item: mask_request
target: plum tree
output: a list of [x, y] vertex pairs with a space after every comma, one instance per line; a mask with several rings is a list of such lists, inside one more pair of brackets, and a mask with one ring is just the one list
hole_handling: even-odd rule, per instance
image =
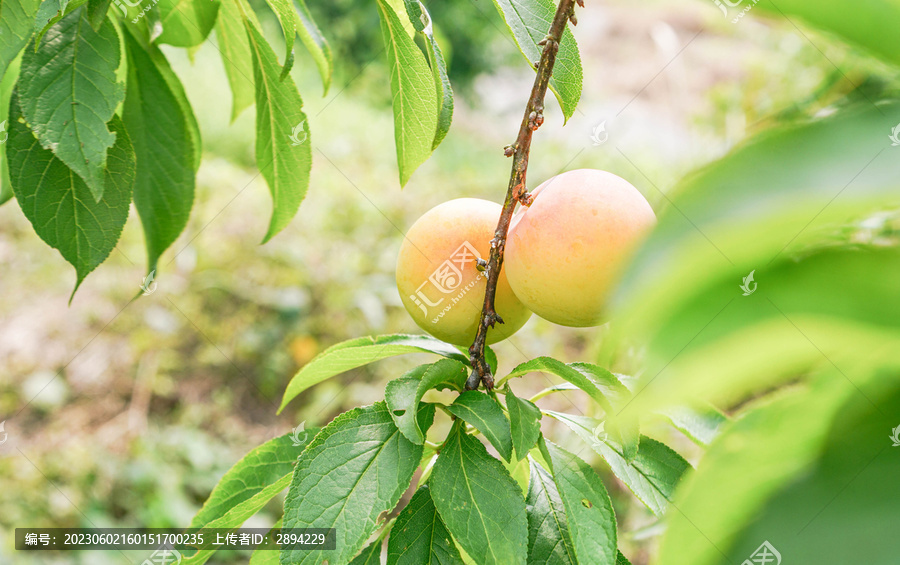
[[[501, 208], [499, 204], [481, 199], [463, 198], [449, 201], [430, 209], [412, 225], [403, 241], [399, 254], [396, 272], [397, 286], [404, 305], [414, 320], [420, 327], [441, 340], [458, 345], [469, 345], [475, 337], [484, 299], [486, 280], [484, 272], [478, 269], [478, 259], [487, 257]], [[505, 275], [501, 270], [496, 296], [496, 310], [505, 323], [497, 325], [488, 332], [487, 342], [493, 343], [507, 338], [523, 326], [532, 313], [514, 296]]]
[[637, 189], [625, 180], [611, 173], [598, 170], [582, 169], [567, 172], [549, 179], [532, 192], [534, 199], [530, 207], [521, 209], [511, 220], [504, 264], [509, 283], [519, 300], [531, 310], [543, 318], [561, 325], [577, 327], [595, 326], [601, 323], [607, 297], [619, 274], [639, 241], [655, 224], [655, 216], [649, 204]]

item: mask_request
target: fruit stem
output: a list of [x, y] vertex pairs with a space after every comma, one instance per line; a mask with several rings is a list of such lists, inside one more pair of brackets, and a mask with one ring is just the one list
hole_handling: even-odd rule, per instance
[[[544, 101], [564, 30], [571, 18], [574, 26], [574, 7], [576, 0], [560, 0], [547, 37], [541, 41], [543, 48], [540, 60], [537, 64], [535, 79], [515, 144], [505, 147], [505, 155], [513, 157], [512, 169], [506, 197], [491, 246], [490, 256], [487, 267], [487, 278], [483, 308], [475, 339], [469, 349], [472, 372], [466, 383], [466, 390], [476, 389], [481, 385], [492, 391], [494, 383], [492, 374], [485, 357], [487, 331], [497, 323], [504, 323], [495, 310], [495, 296], [510, 222], [517, 203], [530, 204], [531, 198], [526, 189], [526, 174], [533, 133], [543, 124]], [[580, 6], [583, 0], [577, 0]]]

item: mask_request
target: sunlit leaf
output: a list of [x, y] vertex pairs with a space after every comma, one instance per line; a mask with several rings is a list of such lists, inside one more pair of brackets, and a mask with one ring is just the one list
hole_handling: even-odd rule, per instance
[[450, 413], [471, 425], [483, 434], [505, 460], [510, 461], [512, 456], [512, 439], [510, 431], [510, 423], [504, 414], [498, 402], [483, 392], [472, 390], [462, 392], [447, 409]]

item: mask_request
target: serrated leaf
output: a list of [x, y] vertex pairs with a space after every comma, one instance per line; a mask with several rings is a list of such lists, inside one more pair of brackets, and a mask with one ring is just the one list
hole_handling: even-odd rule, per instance
[[619, 551], [617, 557], [616, 561], [616, 565], [631, 565], [631, 564], [627, 558]]
[[293, 0], [298, 20], [297, 32], [302, 42], [316, 64], [323, 84], [323, 96], [328, 93], [333, 72], [333, 60], [330, 46], [321, 32], [309, 11], [304, 0]]
[[128, 62], [127, 93], [123, 110], [123, 119], [130, 132], [135, 132], [132, 138], [137, 158], [137, 174], [133, 199], [143, 227], [148, 259], [147, 273], [154, 271], [159, 257], [175, 240], [187, 224], [194, 198], [194, 149], [188, 118], [184, 114], [176, 96], [158, 68], [168, 66], [166, 59], [156, 46], [149, 46], [150, 52], [145, 51], [125, 25], [124, 32]]
[[422, 396], [429, 390], [436, 388], [448, 388], [461, 392], [467, 378], [467, 369], [460, 361], [452, 359], [444, 359], [432, 364], [418, 366], [400, 378], [391, 381], [386, 385], [385, 400], [390, 410], [395, 423], [407, 439], [416, 444], [423, 444], [425, 437], [425, 430], [420, 426], [416, 417]]
[[87, 14], [90, 24], [95, 31], [99, 31], [102, 24], [105, 19], [112, 0], [88, 0]]
[[111, 22], [106, 20], [97, 33], [90, 27], [84, 7], [67, 15], [47, 31], [39, 51], [30, 46], [24, 53], [17, 89], [23, 114], [45, 149], [49, 149], [68, 167], [77, 173], [89, 187], [94, 200], [99, 202], [104, 190], [104, 170], [107, 165], [107, 151], [115, 141], [115, 136], [106, 126], [124, 96], [124, 86], [116, 82], [116, 72], [120, 63], [120, 45], [118, 36]]
[[381, 18], [383, 38], [388, 58], [393, 105], [395, 141], [401, 186], [405, 185], [415, 170], [431, 156], [438, 120], [438, 98], [426, 58], [406, 29], [391, 4], [385, 0], [377, 0]]
[[630, 460], [626, 459], [620, 446], [613, 445], [596, 431], [601, 421], [590, 418], [550, 411], [546, 412], [564, 424], [606, 461], [612, 471], [634, 494], [641, 502], [657, 516], [664, 515], [669, 501], [673, 500], [675, 490], [684, 474], [691, 466], [680, 455], [663, 444], [645, 436], [641, 436], [639, 448], [635, 457]]
[[275, 14], [281, 26], [285, 42], [286, 53], [280, 77], [284, 79], [289, 73], [294, 61], [293, 47], [298, 25], [298, 19], [293, 7], [291, 0], [266, 0], [266, 2]]
[[667, 409], [662, 412], [670, 421], [674, 427], [680, 431], [697, 444], [703, 446], [708, 446], [719, 433], [728, 420], [726, 416], [712, 406], [700, 409], [685, 407], [674, 407]]
[[[507, 24], [521, 52], [532, 67], [541, 57], [542, 48], [536, 44], [543, 40], [549, 32], [556, 10], [556, 3], [552, 0], [494, 0], [495, 5]], [[549, 86], [558, 99], [566, 120], [572, 116], [580, 98], [582, 87], [582, 66], [577, 44], [571, 30], [564, 30]]]
[[41, 3], [34, 20], [35, 38], [35, 44], [39, 49], [43, 38], [47, 31], [61, 19], [87, 3], [87, 0], [55, 0], [51, 1], [45, 1]]
[[365, 337], [346, 341], [335, 345], [318, 355], [300, 370], [291, 380], [287, 386], [279, 412], [296, 396], [310, 387], [338, 374], [387, 358], [403, 354], [421, 352], [432, 353], [467, 363], [469, 359], [453, 346], [427, 336], [395, 334], [375, 337]]
[[10, 64], [18, 55], [29, 41], [33, 34], [35, 17], [40, 5], [40, 0], [3, 0], [0, 4], [0, 74], [4, 73]]
[[350, 562], [350, 565], [381, 565], [381, 558], [383, 539], [379, 539], [374, 541], [361, 551], [362, 552]]
[[249, 40], [244, 28], [242, 15], [237, 3], [232, 1], [222, 2], [216, 22], [216, 37], [232, 95], [232, 109], [231, 120], [234, 121], [241, 112], [255, 101], [253, 61]]
[[536, 565], [578, 565], [568, 528], [568, 523], [564, 507], [552, 475], [535, 461], [530, 458], [530, 478], [526, 504], [529, 536], [528, 547], [528, 563]]
[[551, 465], [553, 477], [566, 512], [568, 526], [576, 556], [580, 562], [613, 563], [617, 556], [617, 538], [616, 521], [610, 498], [599, 476], [589, 465], [576, 456], [550, 442], [545, 442], [541, 445], [546, 458]]
[[220, 3], [207, 0], [159, 0], [153, 9], [158, 11], [162, 32], [154, 42], [160, 44], [167, 44], [178, 47], [193, 47], [201, 44], [213, 29]]
[[462, 558], [452, 539], [450, 534], [437, 512], [428, 485], [419, 488], [406, 506], [399, 514], [392, 528], [388, 544], [387, 565], [463, 565]]
[[[613, 412], [613, 401], [617, 402], [629, 392], [618, 380], [603, 383], [595, 379], [600, 373], [597, 369], [611, 375], [609, 372], [596, 367], [581, 363], [568, 365], [558, 360], [548, 357], [538, 357], [515, 367], [503, 380], [521, 376], [533, 372], [546, 372], [560, 377], [573, 384], [586, 393], [600, 405], [608, 414]], [[590, 372], [586, 369], [590, 367]]]
[[530, 401], [516, 397], [509, 387], [505, 396], [511, 429], [513, 446], [514, 446], [517, 459], [522, 460], [535, 445], [540, 435], [541, 410]]
[[431, 70], [438, 101], [438, 114], [437, 127], [431, 149], [436, 149], [447, 135], [451, 124], [454, 107], [453, 94], [448, 74], [446, 63], [439, 45], [434, 35], [433, 24], [431, 17], [424, 5], [418, 0], [406, 0], [407, 11], [414, 27], [424, 35], [425, 39], [426, 52]]
[[501, 462], [490, 456], [482, 443], [464, 432], [462, 425], [456, 424], [444, 444], [434, 468], [430, 483], [433, 501], [442, 520], [458, 543], [467, 554], [477, 556], [478, 563], [485, 565], [525, 563], [528, 536], [524, 496], [518, 485], [509, 475]]
[[312, 161], [307, 118], [302, 109], [302, 99], [292, 79], [281, 80], [281, 70], [272, 49], [255, 24], [245, 18], [244, 23], [253, 56], [256, 97], [256, 152], [257, 166], [268, 184], [273, 200], [273, 212], [263, 244], [289, 224], [296, 213], [307, 191]]
[[337, 417], [320, 432], [299, 458], [285, 503], [284, 524], [286, 528], [336, 528], [336, 550], [313, 551], [283, 549], [280, 561], [294, 565], [319, 564], [326, 560], [330, 563], [344, 563], [351, 559], [380, 524], [380, 515], [393, 509], [408, 486], [424, 449], [408, 441], [396, 428], [385, 403], [377, 403], [372, 406], [354, 409]]
[[504, 414], [498, 402], [483, 392], [472, 390], [467, 390], [457, 397], [453, 404], [446, 408], [449, 412], [471, 425], [481, 432], [484, 436], [497, 450], [506, 461], [510, 461], [512, 456], [512, 441], [509, 421]]
[[43, 148], [24, 122], [15, 93], [10, 104], [10, 134], [6, 146], [11, 182], [19, 205], [41, 239], [54, 248], [76, 269], [77, 279], [73, 294], [85, 277], [105, 259], [116, 245], [128, 215], [135, 175], [135, 155], [129, 138], [120, 119], [115, 116], [108, 125], [116, 137], [116, 142], [110, 149], [104, 179], [104, 198], [99, 202], [95, 201], [85, 182], [50, 151]]

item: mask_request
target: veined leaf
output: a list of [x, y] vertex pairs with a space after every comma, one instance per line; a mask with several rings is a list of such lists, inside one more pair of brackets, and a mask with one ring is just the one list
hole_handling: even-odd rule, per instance
[[430, 483], [433, 501], [444, 523], [466, 554], [478, 556], [478, 562], [485, 565], [517, 565], [525, 562], [528, 536], [525, 503], [520, 487], [509, 475], [501, 462], [490, 456], [481, 441], [465, 433], [461, 424], [456, 424], [445, 442], [434, 468]]
[[162, 27], [162, 32], [157, 38], [155, 43], [172, 45], [178, 47], [193, 47], [202, 43], [210, 33], [215, 23], [217, 12], [221, 3], [208, 0], [159, 0], [153, 9], [158, 11], [159, 17], [159, 22]]
[[425, 57], [405, 28], [393, 7], [387, 0], [377, 0], [381, 17], [383, 37], [391, 73], [391, 89], [393, 100], [394, 129], [401, 186], [405, 185], [415, 170], [431, 155], [438, 121], [438, 99], [433, 82], [430, 78], [431, 72]]
[[[235, 120], [242, 110], [254, 103], [254, 75], [251, 50], [248, 37], [244, 28], [242, 15], [237, 3], [232, 1], [224, 1], [221, 5], [216, 23], [216, 36], [232, 95], [232, 110], [231, 121]], [[255, 14], [248, 7], [248, 17], [255, 18]]]
[[47, 31], [40, 50], [27, 49], [23, 57], [18, 89], [23, 115], [45, 149], [49, 149], [69, 168], [76, 172], [87, 184], [95, 201], [99, 201], [104, 191], [104, 170], [107, 165], [107, 151], [115, 141], [115, 134], [108, 130], [107, 124], [124, 96], [124, 87], [115, 80], [120, 61], [119, 38], [111, 22], [105, 21], [97, 33], [90, 27], [85, 8], [80, 8], [63, 18]]
[[576, 456], [549, 442], [544, 442], [541, 447], [545, 457], [552, 466], [553, 477], [566, 512], [569, 531], [578, 561], [585, 562], [613, 563], [617, 557], [617, 534], [615, 517], [611, 502], [601, 479], [589, 465]]
[[424, 485], [418, 489], [404, 509], [400, 512], [392, 529], [388, 543], [388, 565], [463, 565], [462, 559], [446, 527], [437, 512], [428, 486]]
[[[8, 122], [10, 105], [10, 100], [14, 86], [18, 78], [21, 56], [18, 56], [11, 62], [4, 75], [0, 77], [0, 206], [13, 198], [13, 191], [10, 183], [8, 165], [5, 146], [9, 133], [9, 126]], [[2, 5], [0, 5], [0, 12], [2, 12]]]
[[[586, 364], [566, 364], [558, 360], [548, 357], [539, 357], [516, 366], [502, 381], [534, 372], [546, 372], [560, 377], [573, 384], [586, 393], [593, 399], [608, 413], [613, 413], [613, 401], [618, 401], [629, 394], [626, 388], [613, 376], [611, 381], [601, 382], [596, 377], [599, 373], [595, 370], [591, 371], [585, 370]], [[610, 372], [600, 369], [610, 375]]]
[[379, 539], [374, 541], [365, 548], [350, 563], [350, 565], [381, 565], [381, 556], [383, 543], [383, 539]]
[[417, 417], [421, 399], [429, 389], [449, 389], [462, 392], [467, 376], [467, 369], [460, 361], [453, 359], [443, 359], [432, 364], [419, 366], [407, 373], [402, 377], [388, 382], [385, 391], [385, 400], [390, 410], [395, 423], [406, 438], [412, 442], [421, 445], [425, 438], [425, 430], [421, 429]]
[[273, 200], [273, 214], [263, 244], [269, 240], [289, 223], [296, 213], [307, 191], [312, 161], [307, 118], [302, 109], [302, 100], [293, 80], [281, 80], [280, 69], [273, 51], [255, 24], [245, 17], [244, 22], [253, 56], [256, 97], [256, 157], [258, 166], [269, 187]]
[[107, 15], [112, 0], [88, 0], [88, 5], [87, 9], [88, 19], [92, 27], [95, 31], [99, 31], [101, 26]]
[[[494, 0], [495, 5], [507, 24], [521, 52], [533, 68], [541, 56], [542, 48], [536, 44], [543, 40], [549, 32], [556, 10], [556, 3], [552, 0]], [[582, 66], [577, 44], [571, 30], [566, 28], [562, 36], [552, 76], [550, 80], [550, 87], [558, 99], [566, 120], [572, 116], [580, 98], [582, 87]]]
[[353, 557], [380, 524], [379, 515], [393, 509], [408, 486], [424, 449], [408, 441], [395, 426], [384, 402], [372, 406], [354, 409], [337, 417], [320, 432], [299, 458], [285, 503], [284, 524], [285, 528], [336, 528], [336, 550], [312, 551], [283, 549], [281, 561], [293, 565], [319, 564], [326, 560], [330, 563], [346, 563]]
[[484, 436], [497, 450], [505, 460], [510, 461], [512, 454], [512, 441], [509, 422], [497, 401], [481, 391], [470, 390], [464, 392], [456, 398], [453, 404], [447, 407], [448, 411], [480, 431]]
[[518, 461], [523, 459], [535, 445], [540, 435], [541, 410], [530, 401], [518, 398], [509, 387], [505, 396], [512, 436], [512, 441]]
[[289, 382], [280, 407], [279, 412], [296, 396], [310, 387], [338, 374], [387, 358], [403, 354], [419, 352], [433, 353], [468, 363], [468, 358], [453, 346], [427, 336], [395, 334], [376, 337], [366, 337], [350, 340], [333, 346], [317, 356], [300, 370]]
[[21, 115], [17, 95], [11, 100], [10, 133], [6, 146], [10, 176], [17, 201], [37, 233], [47, 244], [56, 249], [76, 269], [77, 279], [73, 294], [86, 276], [104, 260], [115, 246], [127, 218], [135, 176], [135, 155], [129, 138], [120, 119], [114, 116], [109, 125], [117, 139], [110, 151], [107, 168], [104, 174], [104, 198], [99, 202], [95, 201], [85, 182], [50, 151], [43, 148], [24, 122]]
[[281, 26], [285, 42], [286, 54], [280, 77], [283, 80], [289, 73], [294, 61], [293, 47], [298, 25], [298, 19], [293, 7], [291, 0], [265, 0], [275, 14]]
[[127, 92], [123, 112], [123, 119], [130, 132], [136, 132], [132, 137], [137, 159], [137, 174], [134, 190], [134, 202], [143, 227], [148, 258], [147, 272], [154, 271], [159, 257], [176, 239], [187, 224], [194, 197], [194, 149], [188, 119], [182, 111], [182, 107], [158, 67], [169, 67], [164, 55], [153, 45], [147, 53], [125, 26], [124, 34], [128, 57], [128, 75]]
[[34, 20], [35, 40], [35, 44], [39, 49], [43, 38], [47, 31], [60, 20], [80, 7], [87, 4], [87, 0], [59, 0], [57, 1], [45, 1], [41, 3]]
[[578, 565], [568, 528], [568, 522], [563, 504], [552, 475], [531, 458], [530, 462], [530, 478], [526, 503], [529, 535], [528, 546], [528, 563], [536, 565]]
[[33, 34], [35, 17], [40, 4], [40, 0], [3, 0], [0, 4], [0, 74], [5, 71], [29, 41]]
[[405, 0], [407, 12], [415, 29], [424, 35], [428, 62], [431, 69], [438, 100], [438, 119], [437, 128], [431, 149], [436, 149], [440, 144], [448, 132], [451, 124], [454, 106], [452, 90], [448, 75], [446, 63], [439, 45], [434, 35], [433, 23], [430, 15], [421, 0]]
[[333, 72], [332, 52], [330, 46], [321, 32], [309, 11], [304, 0], [293, 0], [298, 19], [297, 32], [301, 40], [315, 62], [323, 83], [323, 96], [328, 92]]

